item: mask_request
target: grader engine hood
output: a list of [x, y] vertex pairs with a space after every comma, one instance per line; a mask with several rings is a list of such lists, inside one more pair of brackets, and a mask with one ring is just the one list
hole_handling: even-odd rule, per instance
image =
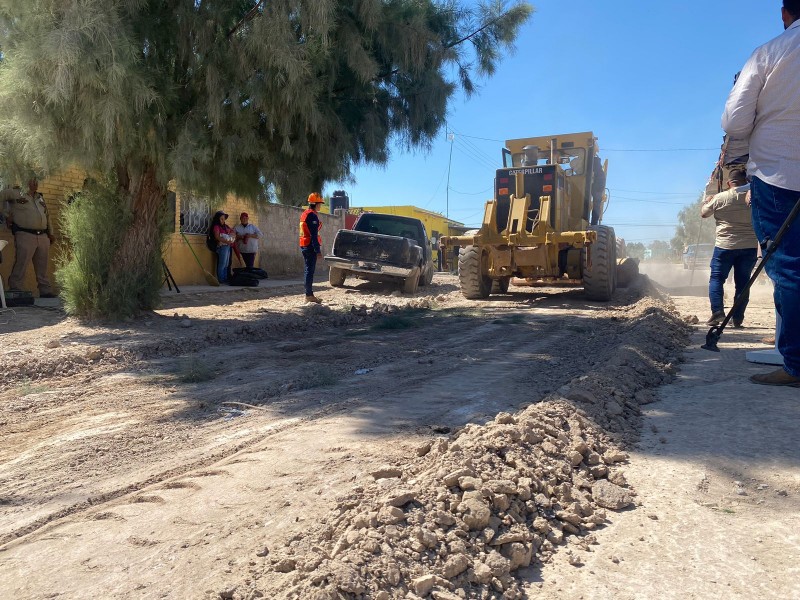
[[[519, 197], [528, 192], [533, 198], [552, 195], [557, 184], [555, 170], [557, 166], [551, 165], [511, 168], [498, 169], [496, 173], [495, 188], [495, 198], [499, 201], [503, 200], [508, 201], [512, 193]], [[516, 176], [522, 174], [524, 181], [524, 190], [516, 190]]]
[[[556, 187], [563, 184], [563, 179], [558, 179], [555, 165], [542, 165], [541, 166], [521, 167], [498, 169], [496, 173], [495, 184], [495, 195], [498, 205], [498, 220], [504, 224], [508, 217], [511, 196], [521, 197], [528, 193], [532, 200], [531, 209], [535, 211], [539, 210], [539, 198], [543, 196], [553, 196], [556, 192]], [[521, 175], [522, 189], [519, 189], [518, 182]], [[555, 217], [554, 213], [550, 214], [551, 219]], [[555, 222], [551, 222], [552, 227]]]

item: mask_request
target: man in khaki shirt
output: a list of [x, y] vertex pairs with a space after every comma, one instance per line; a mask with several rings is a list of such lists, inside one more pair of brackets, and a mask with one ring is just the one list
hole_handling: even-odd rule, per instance
[[741, 295], [745, 295], [743, 302], [732, 317], [733, 327], [742, 328], [745, 310], [749, 299], [749, 291], [747, 285], [756, 262], [758, 242], [753, 229], [751, 211], [746, 199], [748, 192], [735, 189], [747, 184], [746, 171], [740, 167], [730, 172], [728, 180], [728, 190], [715, 195], [707, 197], [701, 208], [701, 217], [706, 218], [713, 216], [716, 221], [716, 233], [714, 253], [711, 262], [711, 271], [709, 285], [709, 293], [712, 315], [707, 324], [712, 326], [717, 325], [724, 319], [724, 283], [733, 268], [735, 287], [735, 303]]
[[13, 231], [15, 242], [15, 260], [9, 280], [10, 290], [21, 290], [28, 264], [32, 261], [36, 275], [40, 297], [47, 298], [55, 297], [47, 276], [49, 249], [54, 238], [52, 234], [46, 205], [42, 195], [37, 193], [38, 181], [34, 178], [28, 181], [28, 194], [22, 195], [17, 188], [0, 192], [0, 200], [5, 200], [8, 207], [6, 220], [8, 227]]

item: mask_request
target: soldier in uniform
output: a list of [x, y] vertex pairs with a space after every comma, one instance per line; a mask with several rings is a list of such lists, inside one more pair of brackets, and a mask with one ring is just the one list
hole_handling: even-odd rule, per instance
[[28, 265], [32, 260], [36, 276], [40, 298], [55, 298], [47, 276], [49, 249], [54, 239], [51, 229], [46, 205], [42, 195], [37, 193], [38, 181], [33, 177], [28, 183], [28, 193], [21, 195], [17, 189], [4, 191], [3, 198], [8, 202], [7, 224], [14, 235], [15, 243], [15, 261], [8, 281], [11, 290], [21, 291]]

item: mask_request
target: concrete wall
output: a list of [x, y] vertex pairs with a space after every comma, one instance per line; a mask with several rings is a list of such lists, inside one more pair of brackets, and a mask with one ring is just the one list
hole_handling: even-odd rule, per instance
[[[260, 251], [260, 265], [272, 275], [285, 276], [303, 276], [303, 261], [299, 249], [299, 218], [305, 207], [300, 208], [276, 204], [269, 204], [258, 207], [259, 227], [264, 235], [259, 247]], [[337, 231], [345, 227], [343, 211], [336, 215], [318, 213], [323, 226], [320, 232], [322, 240], [323, 253], [328, 252]], [[324, 265], [318, 262], [317, 271], [324, 269]]]

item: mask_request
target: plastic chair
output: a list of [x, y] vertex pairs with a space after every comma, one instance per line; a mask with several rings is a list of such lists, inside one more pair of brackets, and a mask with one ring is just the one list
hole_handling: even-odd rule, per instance
[[[4, 288], [3, 286], [2, 275], [0, 275], [0, 307], [1, 305], [3, 310], [7, 308], [5, 300]], [[3, 262], [1, 257], [3, 249], [8, 245], [8, 240], [0, 240], [0, 262]]]

